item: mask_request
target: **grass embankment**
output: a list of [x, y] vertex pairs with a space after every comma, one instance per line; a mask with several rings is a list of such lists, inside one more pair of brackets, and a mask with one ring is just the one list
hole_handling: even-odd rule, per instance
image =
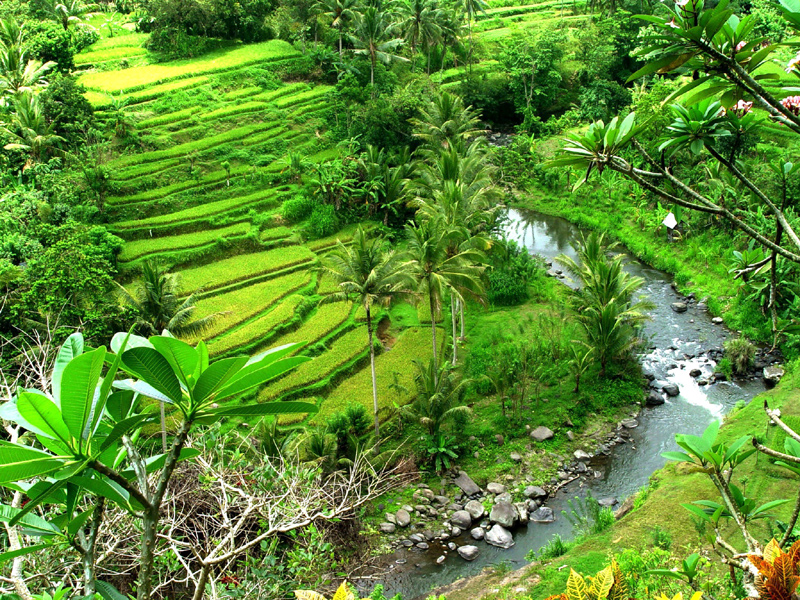
[[[714, 558], [714, 554], [699, 535], [691, 514], [681, 504], [704, 499], [719, 501], [715, 490], [705, 474], [693, 470], [685, 465], [671, 463], [651, 476], [651, 485], [640, 493], [635, 509], [603, 533], [585, 538], [562, 556], [546, 563], [534, 563], [506, 577], [497, 573], [476, 578], [460, 589], [449, 593], [448, 600], [526, 598], [538, 600], [563, 592], [569, 571], [566, 565], [584, 574], [594, 574], [608, 564], [612, 556], [629, 548], [643, 556], [655, 548], [654, 531], [659, 527], [671, 541], [671, 555], [667, 567], [678, 566], [680, 560], [697, 551]], [[767, 445], [777, 447], [780, 443], [781, 432], [775, 427], [768, 427], [762, 404], [766, 400], [771, 408], [779, 408], [785, 417], [800, 419], [800, 371], [796, 362], [777, 387], [756, 398], [747, 406], [727, 416], [718, 439], [728, 444], [745, 435], [766, 435]], [[746, 482], [746, 495], [757, 499], [759, 504], [776, 499], [796, 497], [798, 478], [761, 456], [754, 455], [736, 470], [735, 483]], [[717, 564], [712, 569], [705, 568], [706, 576], [698, 583], [703, 584], [711, 578], [725, 578], [728, 572], [727, 567]], [[754, 522], [753, 530], [759, 538], [765, 541], [771, 537], [768, 519]], [[731, 523], [722, 526], [723, 536], [737, 544], [741, 540]], [[791, 512], [793, 503], [788, 503], [770, 512], [785, 521]], [[670, 581], [662, 578], [650, 578], [650, 589], [663, 589]], [[505, 581], [501, 590], [496, 590], [501, 579]]]

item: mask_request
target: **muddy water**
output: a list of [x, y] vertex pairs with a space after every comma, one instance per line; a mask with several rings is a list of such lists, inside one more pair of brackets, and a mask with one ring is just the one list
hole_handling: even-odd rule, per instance
[[[467, 563], [452, 551], [441, 565], [435, 562], [443, 550], [435, 542], [427, 552], [402, 550], [387, 558], [391, 569], [381, 580], [389, 597], [399, 592], [406, 599], [425, 597], [431, 590], [477, 573], [487, 566], [507, 561], [516, 569], [526, 564], [525, 555], [544, 546], [556, 532], [566, 538], [571, 537], [571, 524], [560, 512], [568, 509], [567, 500], [591, 492], [595, 498], [616, 498], [620, 502], [646, 484], [651, 474], [666, 464], [660, 453], [675, 448], [674, 433], [699, 433], [713, 420], [721, 417], [740, 400], [748, 401], [765, 388], [759, 380], [742, 383], [720, 382], [703, 386], [698, 383], [713, 372], [714, 362], [705, 356], [708, 349], [719, 348], [730, 334], [724, 327], [712, 323], [710, 315], [691, 305], [685, 313], [676, 313], [670, 305], [681, 299], [671, 286], [672, 277], [630, 257], [626, 269], [646, 281], [640, 293], [656, 305], [645, 328], [648, 351], [640, 357], [644, 371], [654, 374], [657, 380], [677, 384], [681, 394], [668, 399], [664, 405], [644, 408], [638, 418], [639, 426], [631, 431], [631, 442], [615, 446], [609, 456], [589, 464], [597, 477], [574, 481], [547, 502], [558, 517], [550, 524], [531, 523], [514, 531], [515, 546], [507, 551], [479, 542], [473, 542], [467, 532], [454, 541], [459, 545], [474, 543], [481, 549], [476, 561]], [[564, 219], [520, 210], [510, 210], [506, 231], [508, 237], [524, 245], [530, 253], [552, 260], [562, 253], [576, 258], [571, 243], [579, 237], [579, 230]], [[700, 377], [689, 376], [693, 368], [703, 371]], [[564, 283], [574, 286], [565, 269]], [[555, 261], [553, 269], [562, 269]]]

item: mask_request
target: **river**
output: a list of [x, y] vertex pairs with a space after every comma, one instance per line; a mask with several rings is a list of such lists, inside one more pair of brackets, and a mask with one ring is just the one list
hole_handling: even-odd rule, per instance
[[[671, 308], [672, 303], [683, 299], [672, 289], [672, 276], [647, 266], [630, 255], [625, 270], [645, 280], [640, 293], [656, 304], [643, 331], [649, 341], [647, 353], [640, 357], [644, 371], [655, 375], [657, 380], [677, 384], [681, 392], [661, 406], [644, 408], [638, 417], [639, 427], [630, 430], [631, 442], [615, 446], [608, 458], [593, 461], [589, 466], [601, 475], [591, 479], [583, 478], [562, 488], [556, 496], [546, 501], [558, 517], [550, 524], [531, 523], [514, 531], [515, 546], [505, 551], [481, 542], [472, 542], [467, 532], [454, 541], [459, 544], [475, 543], [481, 549], [476, 561], [465, 562], [455, 553], [450, 553], [442, 565], [436, 564], [435, 559], [443, 553], [434, 545], [425, 553], [398, 550], [390, 559], [401, 561], [378, 581], [384, 585], [387, 598], [399, 592], [407, 600], [426, 596], [431, 591], [461, 578], [478, 574], [485, 567], [508, 561], [516, 569], [528, 564], [524, 557], [529, 551], [541, 549], [556, 533], [568, 539], [572, 534], [570, 522], [560, 512], [569, 508], [567, 500], [591, 492], [595, 498], [615, 497], [621, 502], [648, 482], [650, 475], [666, 464], [661, 452], [676, 449], [674, 438], [675, 433], [700, 434], [711, 421], [721, 417], [740, 400], [748, 401], [765, 389], [762, 381], [720, 382], [702, 386], [697, 383], [713, 372], [715, 363], [705, 355], [708, 349], [721, 347], [731, 333], [721, 325], [714, 324], [709, 314], [691, 304], [686, 312], [678, 313]], [[562, 253], [577, 258], [571, 245], [580, 235], [579, 229], [564, 219], [527, 211], [511, 209], [505, 229], [508, 237], [523, 245], [531, 253], [552, 260]], [[692, 369], [701, 369], [701, 377], [689, 376]], [[562, 268], [554, 262], [554, 269]]]

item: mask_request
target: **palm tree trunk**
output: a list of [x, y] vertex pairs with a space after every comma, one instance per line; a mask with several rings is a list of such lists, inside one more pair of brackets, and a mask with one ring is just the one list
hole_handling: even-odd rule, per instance
[[340, 58], [343, 54], [342, 41], [342, 33], [340, 28], [339, 39], [339, 50]]
[[459, 301], [460, 317], [460, 331], [461, 333], [460, 338], [463, 339], [465, 338], [465, 332], [464, 309], [464, 303], [461, 301]]
[[432, 346], [433, 350], [434, 372], [434, 383], [438, 383], [438, 365], [437, 350], [436, 327], [434, 300], [433, 293], [429, 291], [429, 300], [432, 328]]
[[457, 352], [458, 344], [457, 337], [456, 308], [455, 304], [458, 302], [455, 298], [451, 298], [451, 309], [452, 331], [453, 354], [452, 357], [452, 365], [455, 366], [457, 362]]
[[378, 407], [377, 390], [374, 347], [373, 340], [373, 333], [370, 308], [365, 305], [366, 313], [366, 317], [370, 350], [371, 371], [374, 415], [375, 439], [376, 447], [379, 442], [379, 424]]

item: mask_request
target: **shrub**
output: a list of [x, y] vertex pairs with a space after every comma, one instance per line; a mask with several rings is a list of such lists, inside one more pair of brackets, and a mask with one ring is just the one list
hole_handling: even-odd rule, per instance
[[654, 546], [663, 550], [667, 551], [671, 548], [672, 538], [669, 531], [661, 528], [660, 526], [655, 526], [651, 532], [651, 538]]
[[57, 69], [63, 73], [67, 73], [74, 67], [73, 54], [70, 33], [57, 23], [49, 21], [41, 21], [39, 22], [27, 22], [26, 27], [26, 35], [25, 40], [30, 49], [32, 55], [37, 59], [43, 62], [54, 61], [57, 65]]
[[317, 239], [334, 234], [340, 228], [340, 222], [337, 216], [333, 205], [323, 204], [318, 204], [312, 209], [306, 229], [306, 232], [311, 239]]
[[724, 342], [725, 355], [730, 361], [734, 373], [739, 374], [743, 374], [752, 366], [756, 348], [751, 342], [744, 338], [737, 338]]
[[300, 194], [298, 194], [284, 201], [281, 208], [281, 214], [284, 219], [290, 223], [295, 223], [304, 219], [310, 215], [314, 209], [315, 202], [310, 197]]
[[555, 534], [548, 542], [548, 543], [539, 550], [538, 554], [532, 551], [527, 554], [526, 559], [532, 561], [538, 559], [545, 560], [557, 558], [564, 555], [569, 551], [571, 544], [563, 539], [561, 535]]
[[77, 145], [95, 125], [94, 109], [84, 96], [85, 88], [77, 83], [74, 77], [63, 75], [59, 75], [51, 80], [50, 84], [42, 94], [43, 105], [45, 116], [54, 126], [54, 133], [64, 138], [70, 146]]

